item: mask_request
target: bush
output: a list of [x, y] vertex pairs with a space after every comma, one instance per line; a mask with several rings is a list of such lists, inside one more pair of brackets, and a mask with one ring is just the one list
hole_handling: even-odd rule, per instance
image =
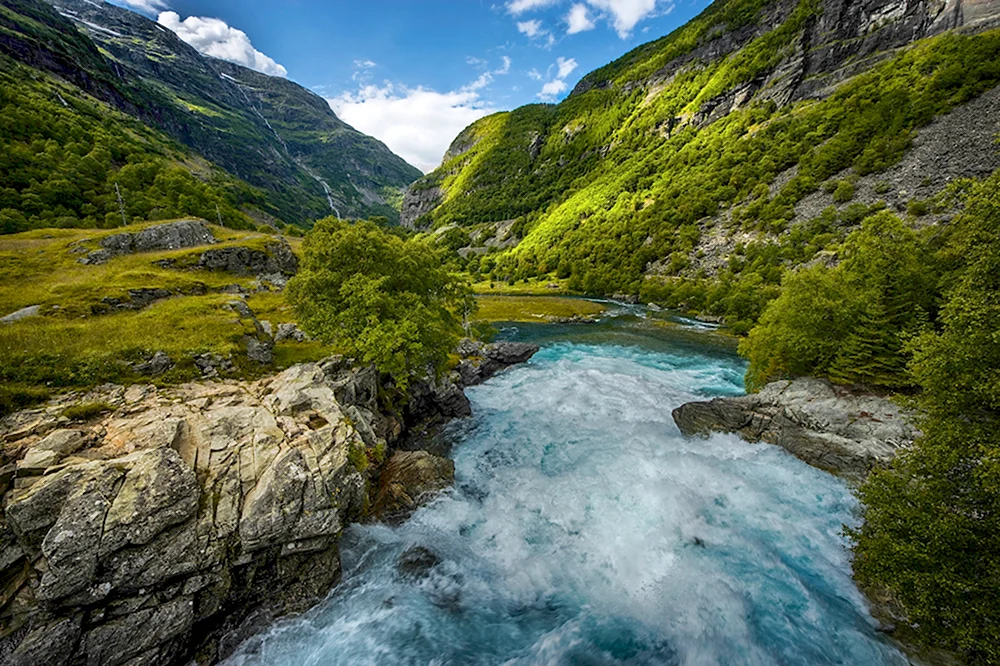
[[9, 384], [10, 385], [0, 385], [0, 417], [24, 409], [48, 399], [50, 395], [49, 391], [40, 387], [25, 386]]
[[854, 185], [846, 180], [842, 180], [837, 185], [832, 194], [833, 202], [840, 203], [846, 203], [854, 198]]

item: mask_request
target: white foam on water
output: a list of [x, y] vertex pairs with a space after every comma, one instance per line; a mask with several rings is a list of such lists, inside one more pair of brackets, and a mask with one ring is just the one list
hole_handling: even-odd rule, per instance
[[[324, 603], [302, 617], [286, 620], [242, 646], [230, 664], [422, 664], [623, 664], [734, 665], [907, 664], [905, 659], [877, 636], [862, 597], [852, 582], [842, 525], [854, 521], [855, 501], [845, 484], [767, 444], [749, 444], [731, 436], [689, 440], [680, 435], [669, 413], [681, 403], [711, 395], [740, 393], [742, 368], [736, 360], [681, 352], [673, 354], [620, 346], [561, 343], [547, 347], [530, 362], [469, 391], [476, 416], [452, 425], [458, 487], [417, 512], [405, 526], [352, 526], [343, 539], [344, 582]], [[433, 550], [443, 561], [424, 579], [403, 578], [395, 568], [399, 554], [416, 544]]]

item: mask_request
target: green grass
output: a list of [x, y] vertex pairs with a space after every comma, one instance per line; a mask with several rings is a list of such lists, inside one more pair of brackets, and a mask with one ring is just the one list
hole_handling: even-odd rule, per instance
[[[205, 248], [135, 254], [116, 258], [102, 265], [82, 265], [78, 260], [86, 255], [85, 251], [73, 252], [78, 247], [88, 251], [97, 248], [99, 239], [114, 233], [133, 232], [156, 223], [129, 226], [111, 231], [64, 229], [44, 229], [0, 237], [0, 271], [4, 277], [0, 284], [0, 316], [31, 305], [42, 305], [44, 315], [62, 318], [76, 318], [89, 315], [92, 306], [99, 303], [103, 297], [124, 297], [129, 289], [144, 288], [164, 288], [176, 293], [195, 294], [218, 289], [235, 283], [247, 286], [253, 279], [216, 272], [167, 268], [157, 265], [157, 261], [172, 260], [179, 266], [191, 265]], [[273, 238], [254, 233], [238, 232], [213, 226], [214, 234], [224, 240], [212, 248], [220, 248], [235, 245], [262, 246]]]
[[[175, 367], [156, 381], [165, 384], [200, 378], [200, 373], [192, 358], [204, 352], [232, 356], [242, 376], [260, 374], [262, 367], [240, 363], [240, 343], [248, 327], [225, 305], [236, 297], [219, 290], [234, 283], [248, 288], [253, 278], [195, 269], [196, 258], [206, 247], [121, 256], [99, 266], [81, 265], [73, 247], [97, 248], [102, 237], [124, 231], [134, 232], [159, 221], [113, 230], [44, 229], [0, 237], [0, 316], [31, 305], [42, 305], [41, 315], [0, 326], [0, 414], [12, 411], [46, 399], [52, 389], [83, 388], [107, 382], [150, 381], [137, 375], [131, 365], [161, 350], [175, 361]], [[143, 310], [96, 315], [94, 307], [105, 297], [121, 297], [136, 288], [165, 288], [179, 295], [155, 302]], [[317, 360], [333, 353], [332, 348], [316, 343], [288, 342], [275, 346], [275, 366], [284, 367], [299, 362]], [[280, 293], [259, 293], [247, 299], [258, 318], [276, 324], [294, 321], [294, 314]], [[274, 240], [273, 236], [212, 226], [213, 233], [219, 241], [213, 248], [241, 245], [261, 249]], [[165, 258], [175, 262], [171, 268], [156, 264]], [[301, 239], [292, 239], [292, 248], [300, 247]]]
[[608, 308], [602, 304], [582, 299], [555, 297], [506, 295], [502, 296], [481, 295], [476, 298], [480, 306], [476, 316], [476, 320], [490, 322], [508, 321], [515, 322], [542, 322], [554, 318], [567, 318], [577, 316], [588, 316], [600, 314]]
[[507, 295], [558, 295], [570, 293], [565, 280], [551, 279], [531, 279], [508, 285], [508, 282], [486, 280], [474, 283], [471, 286], [474, 293], [484, 295], [502, 294]]
[[88, 421], [99, 415], [115, 410], [113, 406], [105, 402], [87, 402], [75, 404], [63, 410], [62, 415], [72, 421]]

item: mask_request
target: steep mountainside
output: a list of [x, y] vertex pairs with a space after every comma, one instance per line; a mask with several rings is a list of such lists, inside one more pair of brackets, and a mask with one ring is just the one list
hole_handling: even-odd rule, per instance
[[[441, 168], [412, 185], [404, 200], [403, 223], [420, 228], [463, 227], [447, 235], [451, 246], [465, 240], [469, 267], [491, 277], [508, 280], [554, 275], [587, 292], [637, 294], [666, 303], [728, 315], [732, 288], [714, 301], [702, 293], [709, 282], [736, 285], [753, 271], [753, 291], [778, 283], [783, 266], [806, 262], [833, 250], [844, 234], [877, 209], [892, 205], [916, 215], [944, 210], [927, 200], [956, 178], [985, 176], [1000, 166], [993, 136], [1000, 132], [1000, 31], [1000, 1], [903, 2], [899, 0], [717, 0], [699, 17], [668, 36], [645, 45], [585, 77], [567, 99], [558, 105], [532, 105], [479, 120], [454, 141]], [[753, 312], [735, 312], [736, 319], [752, 316]]]
[[285, 222], [305, 222], [331, 213], [333, 206], [344, 216], [397, 215], [399, 191], [421, 174], [376, 140], [358, 132], [338, 119], [322, 98], [285, 79], [266, 76], [233, 64], [203, 56], [163, 27], [135, 13], [111, 5], [80, 0], [64, 0], [51, 7], [37, 0], [4, 0], [0, 5], [0, 53], [32, 69], [19, 71], [17, 79], [38, 82], [40, 70], [72, 84], [102, 102], [161, 131], [190, 150], [264, 193], [267, 202], [254, 213], [258, 219], [278, 218]]

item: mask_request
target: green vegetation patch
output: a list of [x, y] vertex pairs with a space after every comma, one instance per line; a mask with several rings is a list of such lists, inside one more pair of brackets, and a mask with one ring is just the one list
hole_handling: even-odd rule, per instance
[[491, 322], [543, 322], [555, 319], [584, 318], [599, 315], [608, 309], [605, 305], [584, 299], [549, 296], [478, 295], [477, 300], [479, 307], [475, 315], [476, 320]]

